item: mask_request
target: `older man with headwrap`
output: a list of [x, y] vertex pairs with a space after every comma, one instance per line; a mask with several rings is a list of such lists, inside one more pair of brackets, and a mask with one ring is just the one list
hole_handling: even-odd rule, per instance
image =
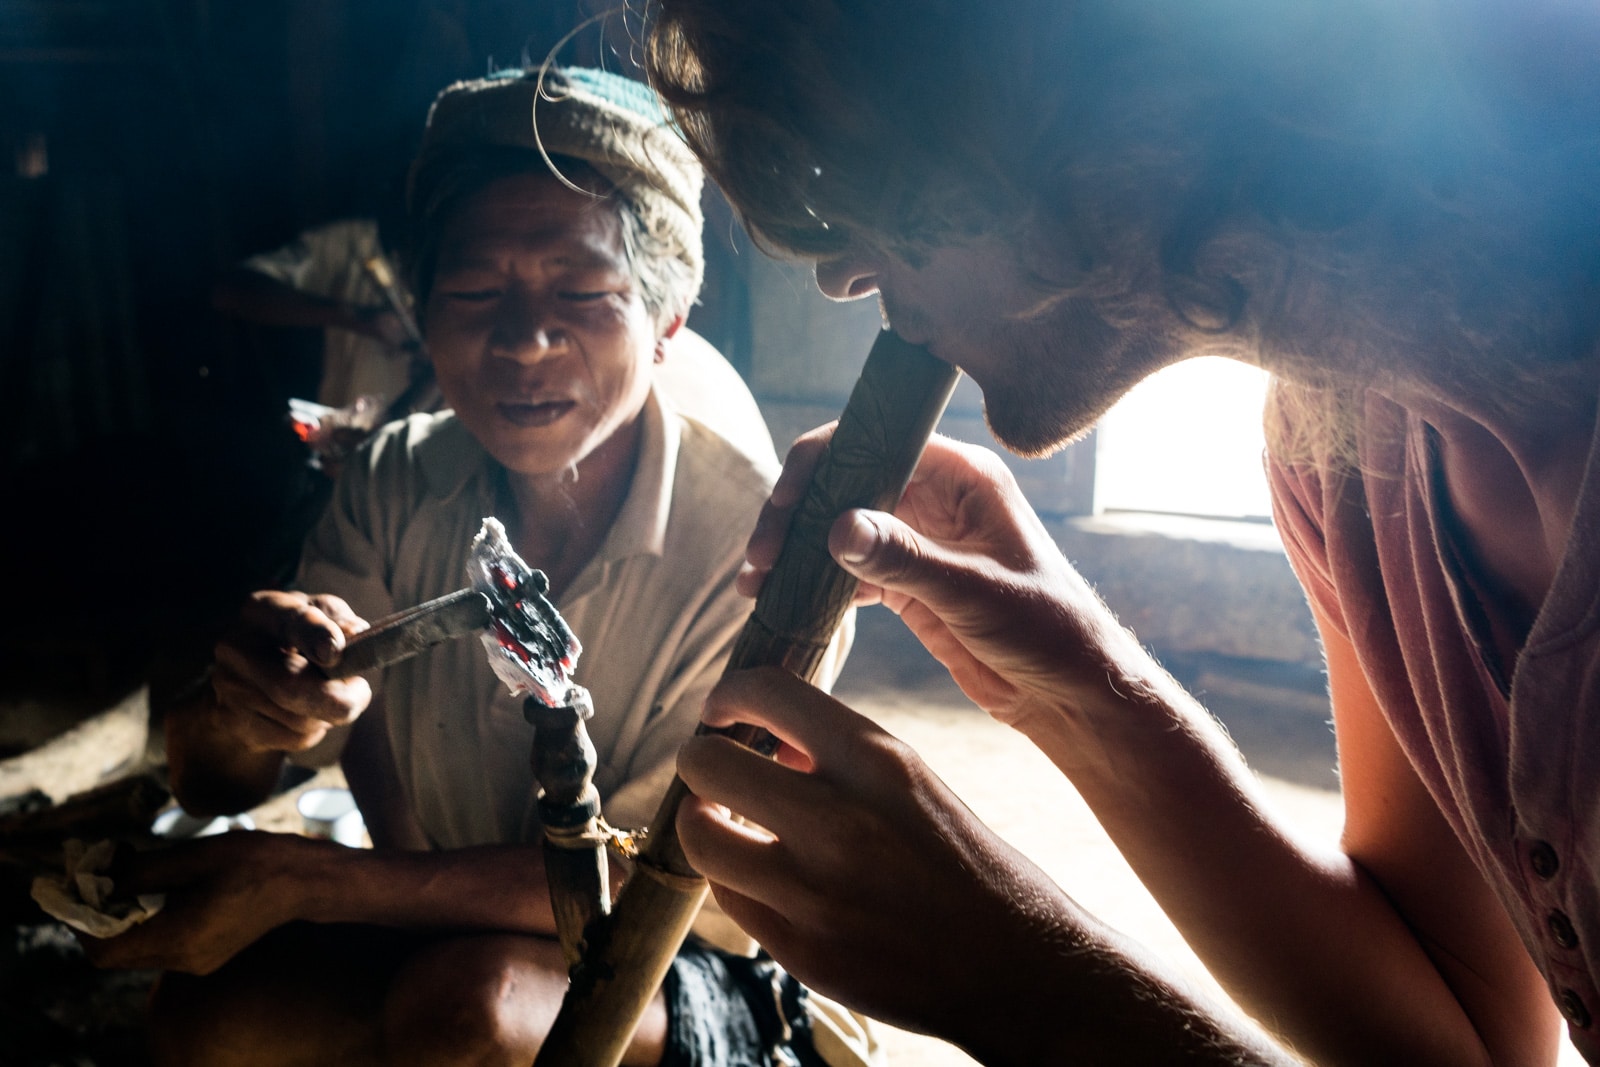
[[[101, 963], [164, 968], [152, 1025], [158, 1059], [170, 1063], [528, 1063], [539, 1047], [567, 986], [543, 869], [529, 752], [532, 732], [475, 641], [450, 644], [364, 679], [330, 681], [320, 671], [368, 621], [462, 587], [470, 543], [484, 516], [500, 517], [518, 554], [550, 577], [550, 595], [585, 647], [578, 674], [593, 696], [598, 785], [611, 823], [637, 827], [651, 815], [749, 608], [734, 588], [745, 536], [776, 474], [768, 442], [742, 445], [678, 410], [655, 379], [701, 283], [700, 171], [643, 85], [596, 70], [549, 70], [455, 84], [437, 99], [410, 180], [415, 289], [437, 380], [451, 411], [390, 424], [345, 468], [329, 511], [307, 542], [297, 592], [260, 592], [247, 606], [235, 635], [219, 645], [211, 693], [168, 720], [173, 787], [190, 812], [239, 811], [265, 798], [289, 755], [342, 759], [377, 848], [359, 851], [290, 836], [240, 834], [143, 857], [118, 876], [130, 892], [166, 891], [166, 910], [140, 928], [90, 947]], [[767, 1063], [791, 1034], [807, 1058], [804, 994], [718, 914], [705, 914], [635, 1036], [628, 1063]], [[780, 1018], [774, 992], [787, 991], [788, 1018]]]

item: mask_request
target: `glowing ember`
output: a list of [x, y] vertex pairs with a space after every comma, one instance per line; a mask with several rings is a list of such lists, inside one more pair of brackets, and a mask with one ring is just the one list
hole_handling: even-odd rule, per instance
[[320, 466], [323, 460], [341, 460], [362, 443], [380, 423], [383, 412], [382, 398], [374, 395], [363, 395], [344, 408], [336, 408], [297, 398], [289, 399], [288, 422], [295, 436], [310, 447], [314, 466]]
[[574, 687], [570, 675], [582, 650], [578, 640], [545, 595], [549, 585], [544, 573], [529, 568], [511, 547], [502, 524], [492, 517], [484, 519], [482, 528], [472, 543], [468, 569], [473, 587], [490, 599], [494, 622], [481, 634], [493, 670], [515, 695], [533, 695], [550, 708], [569, 704], [569, 691]]

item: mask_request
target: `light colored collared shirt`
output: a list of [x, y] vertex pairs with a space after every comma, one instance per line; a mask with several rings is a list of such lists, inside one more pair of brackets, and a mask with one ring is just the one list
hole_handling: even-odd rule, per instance
[[[697, 725], [703, 703], [753, 605], [733, 589], [747, 538], [777, 472], [771, 458], [753, 457], [674, 409], [652, 392], [644, 410], [641, 452], [632, 484], [611, 529], [593, 532], [601, 546], [556, 605], [584, 646], [574, 678], [592, 694], [595, 713], [587, 725], [599, 757], [595, 780], [608, 822], [621, 827], [644, 827], [674, 774], [676, 751]], [[368, 621], [465, 587], [470, 542], [495, 505], [498, 467], [451, 414], [417, 415], [386, 427], [343, 473], [329, 510], [306, 544], [298, 588], [340, 595]], [[538, 829], [530, 754], [533, 733], [516, 698], [493, 675], [480, 641], [462, 638], [387, 669], [373, 683], [382, 699], [400, 783], [424, 832], [437, 848], [535, 840]], [[847, 625], [822, 676], [831, 683], [850, 641]], [[696, 931], [726, 948], [747, 938], [720, 936], [701, 923]]]

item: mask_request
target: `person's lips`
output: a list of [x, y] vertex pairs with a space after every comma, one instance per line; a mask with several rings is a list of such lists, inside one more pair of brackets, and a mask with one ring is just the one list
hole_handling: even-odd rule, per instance
[[880, 292], [879, 297], [880, 312], [886, 326], [894, 330], [902, 339], [911, 344], [927, 347], [931, 339], [931, 331], [923, 317], [895, 302]]
[[496, 404], [496, 410], [502, 418], [519, 427], [526, 428], [545, 426], [554, 423], [577, 406], [574, 400], [550, 400], [548, 401], [503, 401]]

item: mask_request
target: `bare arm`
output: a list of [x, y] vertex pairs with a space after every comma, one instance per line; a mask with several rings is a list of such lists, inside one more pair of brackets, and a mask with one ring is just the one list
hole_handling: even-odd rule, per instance
[[[779, 669], [734, 673], [717, 688], [706, 708], [708, 724], [757, 723], [786, 741], [775, 764], [719, 736], [696, 737], [683, 748], [678, 769], [695, 794], [680, 810], [678, 825], [687, 856], [711, 881], [718, 903], [802, 981], [876, 1018], [953, 1041], [990, 1066], [1056, 1063], [1292, 1064], [1301, 1062], [1275, 1046], [1229, 1005], [1209, 1002], [1129, 940], [1098, 922], [1020, 853], [992, 833], [908, 748], [866, 719]], [[771, 835], [734, 822], [721, 805], [755, 821]]]
[[1554, 1063], [1561, 1035], [1561, 1020], [1542, 979], [1497, 899], [1479, 874], [1410, 765], [1378, 707], [1349, 642], [1320, 618], [1338, 734], [1346, 814], [1343, 849], [1391, 901], [1497, 1063], [1519, 1062], [1506, 1051], [1523, 1049], [1523, 1063]]
[[[1136, 871], [1216, 976], [1249, 1011], [1319, 1063], [1550, 1064], [1559, 1034], [1550, 1000], [1501, 907], [1470, 862], [1395, 743], [1346, 642], [1325, 626], [1347, 812], [1344, 847], [1299, 839], [1268, 810], [1257, 783], [1214, 722], [1165, 676], [1147, 669], [1110, 681], [1114, 696], [1103, 709], [1073, 708], [1054, 721], [1031, 717], [1021, 727], [1068, 773]], [[1087, 719], [1095, 744], [1085, 743], [1080, 718]]]
[[113, 872], [120, 893], [166, 893], [167, 905], [152, 919], [109, 941], [85, 940], [95, 964], [107, 967], [159, 969], [208, 974], [273, 928], [289, 922], [358, 923], [438, 931], [491, 931], [552, 935], [554, 926], [540, 848], [525, 846], [486, 846], [443, 852], [356, 849], [290, 835], [236, 832], [138, 855]]
[[[1505, 918], [1396, 751], [1349, 654], [1332, 655], [1341, 730], [1354, 729], [1344, 753], [1352, 794], [1348, 853], [1335, 843], [1301, 841], [1268, 810], [1257, 783], [1217, 724], [1142, 650], [1061, 556], [1004, 469], [987, 454], [935, 439], [895, 517], [869, 512], [847, 513], [833, 529], [832, 554], [863, 581], [863, 592], [895, 609], [976, 703], [1028, 736], [1071, 778], [1134, 868], [1207, 963], [1249, 1010], [1318, 1063], [1542, 1064], [1551, 1062], [1552, 1027]], [[751, 543], [749, 588], [775, 553], [796, 465], [793, 456]], [[1427, 885], [1437, 860], [1452, 875], [1448, 885]], [[904, 921], [886, 897], [883, 922]]]
[[259, 271], [244, 267], [235, 267], [223, 274], [212, 287], [212, 305], [218, 311], [269, 326], [323, 329], [334, 328], [359, 333], [398, 347], [405, 343], [405, 336], [394, 313], [382, 305], [362, 306], [342, 300], [303, 291]]

